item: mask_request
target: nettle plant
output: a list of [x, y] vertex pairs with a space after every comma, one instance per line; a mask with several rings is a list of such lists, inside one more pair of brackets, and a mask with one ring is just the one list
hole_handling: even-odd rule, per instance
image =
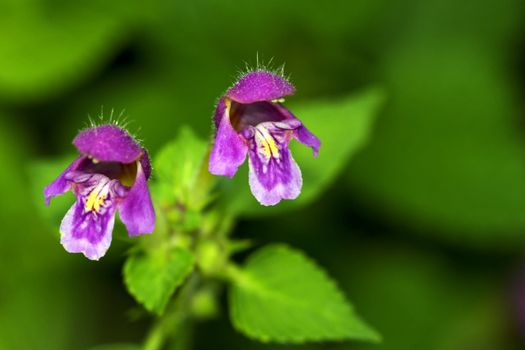
[[[187, 340], [194, 322], [217, 316], [222, 285], [228, 285], [230, 319], [236, 330], [255, 340], [264, 342], [299, 343], [314, 341], [351, 340], [378, 341], [380, 336], [358, 317], [340, 289], [322, 268], [300, 251], [284, 244], [273, 244], [259, 248], [250, 242], [235, 239], [231, 234], [237, 218], [278, 215], [312, 202], [337, 175], [352, 154], [365, 142], [375, 113], [382, 100], [381, 90], [368, 89], [350, 97], [332, 101], [309, 102], [293, 108], [295, 115], [283, 105], [285, 97], [294, 94], [294, 86], [279, 72], [257, 69], [243, 74], [238, 80], [218, 101], [214, 117], [215, 134], [211, 143], [196, 136], [189, 128], [185, 128], [154, 157], [152, 168], [148, 152], [124, 128], [114, 123], [93, 126], [80, 132], [72, 142], [80, 154], [61, 174], [44, 189], [46, 204], [53, 197], [71, 191], [76, 197], [75, 203], [66, 211], [60, 226], [61, 243], [69, 253], [81, 253], [90, 260], [98, 260], [106, 254], [111, 243], [116, 212], [131, 236], [144, 235], [134, 239], [124, 266], [124, 281], [131, 295], [154, 316], [153, 324], [143, 344], [135, 347], [149, 350], [166, 348]], [[237, 252], [254, 249], [244, 264], [238, 265], [232, 258]], [[248, 157], [248, 175], [242, 165]], [[286, 231], [276, 223], [275, 229]]]

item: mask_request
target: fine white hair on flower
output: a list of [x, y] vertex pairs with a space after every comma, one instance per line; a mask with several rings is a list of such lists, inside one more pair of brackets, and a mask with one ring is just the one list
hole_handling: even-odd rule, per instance
[[139, 145], [144, 146], [144, 140], [139, 137], [140, 132], [142, 128], [140, 126], [133, 131], [129, 129], [131, 124], [133, 124], [133, 120], [129, 119], [129, 117], [125, 108], [121, 109], [117, 115], [114, 108], [110, 108], [109, 115], [105, 114], [104, 105], [101, 104], [100, 111], [96, 117], [92, 117], [89, 113], [87, 114], [88, 120], [84, 127], [77, 132], [81, 132], [87, 129], [96, 128], [100, 126], [109, 124], [114, 125], [122, 129], [126, 130], [130, 136], [132, 136]]
[[274, 61], [274, 57], [272, 57], [266, 62], [262, 59], [259, 58], [259, 54], [257, 51], [255, 65], [251, 64], [244, 60], [244, 68], [238, 70], [234, 79], [235, 82], [239, 80], [244, 76], [250, 73], [258, 71], [266, 71], [274, 74], [290, 82], [290, 74], [285, 74], [285, 62], [280, 65], [275, 65]]

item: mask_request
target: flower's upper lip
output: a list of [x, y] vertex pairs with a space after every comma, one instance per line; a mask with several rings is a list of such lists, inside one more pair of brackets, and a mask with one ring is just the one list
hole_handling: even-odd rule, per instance
[[73, 141], [73, 145], [83, 154], [101, 161], [105, 161], [109, 162], [114, 161], [124, 163], [131, 163], [137, 161], [143, 156], [144, 152], [143, 148], [135, 141], [131, 135], [123, 129], [115, 125], [109, 124], [87, 129], [80, 132]]
[[245, 104], [263, 101], [269, 101], [277, 99], [293, 94], [295, 90], [294, 86], [281, 76], [268, 71], [258, 70], [243, 75], [226, 93], [224, 96], [236, 102]]

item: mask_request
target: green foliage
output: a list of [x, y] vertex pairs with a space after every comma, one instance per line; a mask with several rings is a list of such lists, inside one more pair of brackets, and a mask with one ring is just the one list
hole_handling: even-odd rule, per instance
[[[0, 202], [0, 212], [10, 218], [20, 217], [21, 209], [28, 205], [21, 200], [25, 197], [21, 193], [27, 189], [27, 183], [24, 178], [20, 174], [27, 156], [27, 149], [29, 145], [29, 139], [24, 135], [8, 121], [8, 115], [4, 113], [0, 113], [0, 164], [4, 164], [1, 172], [0, 170], [0, 190], [3, 197], [7, 199]], [[0, 235], [0, 240], [9, 238], [9, 235]], [[43, 193], [40, 189], [40, 199], [43, 199]], [[3, 247], [8, 249], [8, 246]]]
[[204, 289], [199, 291], [192, 297], [191, 302], [191, 313], [195, 318], [200, 319], [210, 319], [214, 317], [219, 314], [219, 302], [216, 294], [214, 290], [208, 289]]
[[89, 350], [141, 350], [142, 348], [141, 346], [134, 344], [116, 343], [114, 344], [110, 344], [100, 345], [92, 348]]
[[140, 13], [131, 11], [135, 6], [133, 1], [117, 1], [108, 6], [107, 2], [91, 1], [79, 7], [63, 2], [30, 0], [28, 1], [7, 1], [0, 4], [0, 41], [8, 44], [0, 45], [0, 64], [3, 68], [0, 72], [0, 94], [15, 99], [47, 97], [85, 78], [99, 69], [113, 55], [125, 39], [130, 17], [139, 17]]
[[[352, 247], [338, 247], [334, 243], [334, 265], [340, 275], [345, 276], [341, 280], [341, 285], [352, 289], [352, 295], [360, 309], [366, 312], [369, 319], [384, 337], [384, 341], [379, 348], [383, 350], [400, 350], [415, 349], [438, 350], [491, 349], [515, 349], [500, 343], [508, 329], [509, 315], [504, 304], [510, 302], [506, 285], [500, 284], [501, 279], [497, 271], [492, 269], [493, 262], [487, 261], [486, 256], [471, 257], [471, 266], [464, 266], [452, 260], [446, 255], [432, 249], [415, 249], [409, 244], [399, 244], [391, 240], [381, 241], [374, 239], [374, 244], [353, 240]], [[361, 350], [373, 350], [378, 347], [356, 344], [350, 349]], [[359, 263], [349, 264], [346, 256], [352, 256], [352, 260]]]
[[[194, 253], [183, 247], [188, 247], [194, 239], [187, 233], [199, 229], [202, 223], [200, 209], [209, 201], [208, 194], [213, 178], [208, 174], [205, 161], [208, 148], [208, 143], [200, 139], [188, 128], [183, 128], [175, 139], [161, 150], [158, 155], [154, 158], [153, 167], [155, 171], [154, 180], [151, 187], [157, 214], [157, 229], [149, 240], [144, 240], [142, 250], [133, 253], [127, 260], [124, 267], [124, 276], [127, 287], [131, 294], [150, 311], [162, 314], [170, 298], [178, 286], [182, 284], [193, 269], [195, 262]], [[198, 254], [201, 263], [202, 254]]]
[[232, 210], [239, 214], [247, 216], [266, 215], [306, 205], [316, 199], [336, 178], [352, 156], [366, 143], [378, 110], [384, 99], [384, 94], [382, 90], [377, 88], [369, 88], [353, 95], [336, 100], [329, 100], [310, 102], [290, 107], [293, 112], [321, 141], [321, 147], [318, 157], [313, 157], [311, 149], [293, 140], [290, 145], [293, 156], [301, 168], [303, 179], [303, 187], [302, 192], [296, 200], [282, 202], [278, 205], [270, 208], [261, 206], [249, 192], [247, 169], [246, 165], [235, 177], [226, 197], [231, 206]]
[[[519, 93], [513, 79], [514, 73], [508, 71], [507, 59], [499, 55], [504, 51], [500, 38], [504, 38], [509, 28], [523, 22], [511, 5], [514, 1], [504, 6], [491, 0], [491, 6], [472, 6], [472, 2], [451, 2], [446, 7], [442, 1], [429, 1], [421, 4], [416, 15], [418, 19], [409, 24], [412, 31], [419, 34], [403, 39], [403, 44], [388, 53], [388, 59], [383, 63], [387, 88], [392, 91], [391, 102], [378, 123], [375, 137], [356, 158], [349, 173], [350, 191], [359, 197], [359, 203], [375, 211], [372, 216], [383, 215], [396, 225], [401, 224], [415, 231], [457, 243], [494, 248], [520, 247], [516, 242], [525, 242], [525, 145], [520, 119], [523, 113], [516, 97]], [[480, 40], [479, 31], [491, 32], [488, 37]], [[444, 21], [463, 24], [454, 26], [443, 26]], [[489, 22], [480, 20], [476, 22], [475, 18], [492, 18]]]
[[[135, 322], [134, 302], [122, 295], [121, 281], [113, 276], [123, 260], [118, 248], [130, 248], [134, 261], [157, 254], [159, 247], [191, 247], [198, 273], [192, 273], [162, 316], [152, 318], [154, 332], [160, 323], [158, 349], [190, 349], [192, 337], [197, 349], [297, 349], [297, 345], [267, 345], [236, 336], [224, 322], [192, 323], [215, 316], [223, 281], [216, 280], [231, 253], [248, 248], [251, 242], [278, 240], [297, 241], [328, 265], [359, 310], [386, 339], [382, 344], [354, 343], [328, 344], [333, 349], [406, 350], [522, 349], [522, 341], [511, 316], [516, 307], [509, 295], [509, 268], [522, 263], [516, 252], [525, 238], [525, 145], [523, 141], [522, 45], [525, 2], [518, 0], [404, 0], [396, 3], [383, 0], [336, 0], [324, 7], [314, 0], [249, 2], [205, 0], [196, 2], [97, 0], [79, 3], [62, 0], [0, 0], [0, 176], [2, 233], [0, 237], [0, 349], [87, 349], [99, 342], [134, 342], [146, 332], [146, 320]], [[264, 62], [284, 63], [298, 91], [286, 104], [322, 141], [319, 158], [313, 158], [310, 149], [292, 140], [291, 147], [304, 175], [303, 194], [295, 201], [287, 201], [271, 208], [262, 208], [250, 194], [245, 167], [233, 181], [221, 179], [227, 202], [234, 210], [225, 221], [223, 206], [207, 196], [214, 181], [196, 180], [177, 167], [184, 163], [191, 174], [206, 175], [206, 149], [180, 146], [194, 141], [191, 137], [155, 160], [151, 184], [157, 213], [157, 232], [150, 236], [123, 240], [116, 234], [108, 257], [97, 264], [65, 251], [57, 240], [59, 222], [74, 199], [70, 193], [53, 200], [50, 207], [44, 207], [42, 189], [59, 174], [71, 160], [31, 163], [32, 159], [71, 153], [70, 139], [102, 106], [126, 111], [125, 118], [153, 155], [186, 123], [208, 140], [213, 104], [246, 61], [253, 66], [257, 51]], [[410, 240], [408, 249], [398, 249], [411, 231], [472, 245], [511, 247], [506, 255], [474, 254], [442, 244], [435, 249], [431, 239]], [[389, 97], [378, 124], [374, 118], [353, 118], [373, 104], [373, 98], [335, 98], [379, 82]], [[291, 270], [284, 264], [256, 280], [241, 269], [236, 277], [248, 284], [268, 286], [262, 282]], [[276, 230], [263, 216], [309, 205], [279, 218], [279, 227], [293, 226], [293, 230]], [[232, 228], [237, 214], [260, 218], [242, 221], [237, 232]], [[50, 230], [38, 217], [41, 212], [53, 222]], [[340, 114], [352, 100], [361, 107]], [[328, 345], [312, 343], [300, 348], [323, 349]], [[274, 324], [289, 322], [287, 313]], [[357, 226], [363, 230], [362, 235], [348, 228]], [[351, 158], [348, 175], [342, 173]], [[117, 219], [116, 231], [125, 229]], [[377, 233], [377, 225], [390, 229]], [[341, 186], [347, 175], [349, 187]], [[161, 180], [164, 165], [168, 176]], [[122, 316], [132, 308], [132, 317]], [[228, 240], [231, 233], [240, 241]], [[332, 190], [318, 198], [330, 186]]]
[[215, 242], [211, 240], [202, 240], [196, 249], [197, 264], [198, 264], [200, 270], [205, 274], [212, 274], [217, 271], [223, 268], [227, 256], [220, 245]]
[[149, 250], [145, 253], [141, 254], [135, 254], [129, 257], [124, 266], [124, 279], [129, 292], [142, 304], [149, 310], [158, 314], [162, 314], [170, 298], [178, 286], [180, 286], [193, 269], [194, 261], [193, 255], [189, 251], [179, 247], [171, 248], [161, 247], [156, 250]]
[[33, 202], [41, 217], [46, 219], [52, 227], [56, 227], [58, 233], [58, 226], [68, 209], [72, 206], [75, 201], [74, 197], [69, 191], [60, 196], [52, 198], [49, 206], [46, 207], [43, 192], [44, 188], [57, 178], [71, 163], [75, 158], [74, 154], [63, 158], [33, 161], [29, 166], [28, 172], [30, 179], [31, 193], [33, 197]]
[[318, 341], [352, 339], [372, 341], [379, 341], [380, 337], [357, 316], [336, 285], [324, 271], [301, 252], [283, 245], [270, 245], [252, 255], [242, 270], [232, 270], [233, 283], [230, 293], [230, 317], [235, 328], [249, 337], [265, 342], [272, 341], [284, 343], [301, 343], [307, 341]]
[[156, 192], [158, 195], [161, 203], [177, 203], [182, 204], [193, 209], [198, 209], [206, 204], [209, 187], [207, 186], [212, 182], [212, 178], [207, 171], [206, 157], [209, 146], [207, 142], [197, 137], [190, 128], [183, 127], [179, 132], [177, 137], [162, 149], [154, 159], [154, 167], [156, 179]]
[[[39, 181], [34, 178], [29, 178], [25, 172], [29, 163], [32, 140], [28, 135], [17, 127], [17, 123], [10, 123], [6, 114], [0, 112], [0, 163], [2, 167], [0, 174], [0, 191], [4, 199], [0, 203], [0, 219], [2, 223], [2, 234], [0, 234], [0, 273], [2, 277], [0, 281], [0, 349], [67, 349], [73, 347], [72, 339], [78, 342], [78, 337], [68, 337], [63, 334], [74, 334], [78, 329], [78, 315], [82, 315], [82, 320], [90, 320], [96, 312], [89, 301], [92, 296], [93, 285], [70, 271], [78, 260], [66, 254], [43, 220], [40, 220], [36, 207], [44, 206], [43, 187], [38, 189], [38, 198], [33, 197], [32, 181]], [[94, 337], [93, 327], [89, 324], [82, 324], [83, 335], [87, 338]]]

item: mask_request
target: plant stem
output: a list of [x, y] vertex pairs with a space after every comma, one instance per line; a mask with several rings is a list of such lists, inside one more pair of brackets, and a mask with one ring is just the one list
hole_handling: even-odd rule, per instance
[[188, 280], [180, 290], [170, 304], [170, 305], [163, 315], [158, 318], [150, 330], [144, 342], [143, 349], [146, 350], [158, 350], [162, 349], [168, 338], [173, 337], [185, 327], [180, 327], [189, 319], [188, 310], [188, 305], [195, 291], [198, 280], [198, 276], [194, 273], [188, 277]]
[[160, 350], [164, 342], [164, 336], [161, 325], [161, 322], [157, 322], [152, 328], [149, 333], [143, 346], [143, 350]]

